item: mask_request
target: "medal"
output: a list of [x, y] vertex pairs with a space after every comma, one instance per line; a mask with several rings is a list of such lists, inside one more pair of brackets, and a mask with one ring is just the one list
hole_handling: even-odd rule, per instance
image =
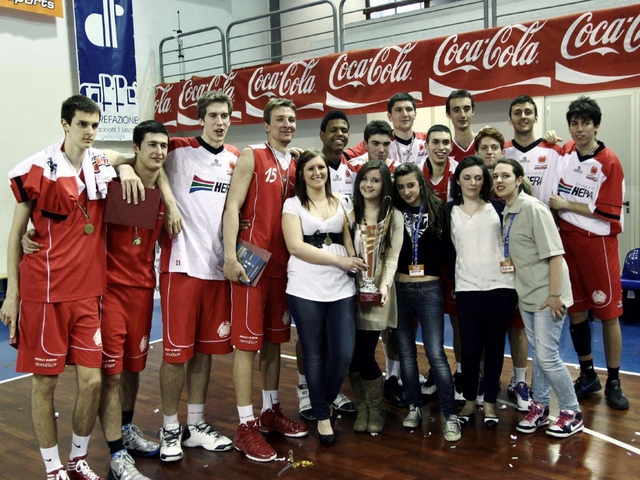
[[93, 233], [95, 229], [93, 225], [90, 223], [86, 223], [83, 229], [85, 234], [87, 234], [88, 235]]
[[142, 244], [142, 240], [140, 236], [138, 235], [138, 231], [137, 227], [134, 227], [134, 236], [132, 242], [134, 246], [139, 246]]
[[332, 243], [332, 239], [327, 235], [324, 240], [324, 244], [327, 246], [330, 246]]

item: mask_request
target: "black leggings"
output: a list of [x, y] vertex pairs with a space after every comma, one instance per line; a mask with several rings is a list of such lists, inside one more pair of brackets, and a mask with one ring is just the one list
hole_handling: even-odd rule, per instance
[[382, 374], [375, 358], [375, 353], [381, 331], [376, 331], [364, 330], [356, 329], [356, 335], [354, 355], [349, 370], [351, 372], [358, 372], [363, 380], [377, 380]]

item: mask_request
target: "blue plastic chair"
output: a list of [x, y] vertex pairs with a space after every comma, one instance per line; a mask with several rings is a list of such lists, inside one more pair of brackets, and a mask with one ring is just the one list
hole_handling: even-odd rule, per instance
[[622, 289], [625, 290], [629, 290], [640, 291], [640, 248], [633, 248], [626, 256], [621, 277]]

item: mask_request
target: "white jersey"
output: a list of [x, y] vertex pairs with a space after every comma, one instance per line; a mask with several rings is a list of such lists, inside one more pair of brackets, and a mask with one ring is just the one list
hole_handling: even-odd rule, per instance
[[[369, 161], [368, 152], [362, 155], [352, 159], [348, 162], [351, 169], [356, 172], [359, 172], [363, 165]], [[392, 178], [394, 173], [395, 168], [401, 163], [388, 157], [385, 161], [387, 167], [388, 165]]]
[[527, 147], [520, 146], [515, 140], [512, 140], [505, 145], [505, 158], [512, 158], [519, 162], [522, 166], [526, 175], [531, 183], [534, 196], [549, 206], [549, 199], [554, 192], [557, 186], [557, 181], [556, 174], [561, 156], [561, 149], [557, 146], [546, 142], [542, 139], [539, 139]]
[[[391, 138], [391, 142], [388, 155], [389, 159], [395, 160], [397, 164], [404, 163], [413, 163], [418, 164], [422, 163], [428, 154], [427, 147], [426, 133], [422, 132], [414, 132], [412, 140], [406, 144], [398, 140], [395, 136]], [[365, 141], [362, 141], [356, 145], [345, 150], [345, 154], [352, 159], [358, 158], [367, 154]]]
[[198, 137], [181, 138], [177, 137], [170, 140], [169, 152], [164, 166], [183, 221], [183, 231], [173, 240], [165, 236], [161, 256], [161, 271], [185, 273], [193, 277], [208, 280], [224, 280], [223, 274], [216, 267], [223, 252], [222, 229], [222, 217], [233, 171], [240, 153], [235, 147], [224, 145], [216, 150]]
[[337, 169], [334, 169], [329, 162], [329, 172], [330, 176], [332, 193], [338, 196], [342, 195], [351, 198], [353, 193], [356, 172], [351, 168], [348, 161], [342, 156], [341, 162]]

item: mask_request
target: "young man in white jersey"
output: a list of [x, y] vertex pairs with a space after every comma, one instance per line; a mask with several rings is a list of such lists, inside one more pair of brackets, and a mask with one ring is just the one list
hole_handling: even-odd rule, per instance
[[389, 157], [390, 147], [391, 149], [393, 131], [388, 123], [382, 120], [373, 120], [366, 125], [364, 132], [365, 153], [350, 160], [349, 164], [354, 171], [358, 172], [363, 165], [372, 159], [379, 160], [386, 163], [389, 168], [392, 175], [395, 167], [399, 162]]
[[472, 130], [471, 125], [471, 121], [475, 111], [475, 104], [471, 93], [463, 89], [459, 89], [451, 92], [446, 101], [445, 106], [446, 115], [451, 121], [454, 128], [453, 143], [451, 155], [458, 163], [467, 156], [472, 155], [476, 153], [474, 142], [475, 135]]
[[[229, 284], [216, 266], [222, 253], [222, 216], [231, 178], [240, 151], [223, 143], [229, 127], [232, 110], [231, 98], [220, 92], [208, 92], [199, 98], [197, 106], [202, 135], [198, 137], [175, 137], [170, 140], [165, 169], [183, 221], [183, 231], [173, 239], [165, 236], [161, 252], [160, 284], [163, 321], [163, 360], [160, 371], [163, 420], [163, 427], [160, 432], [160, 459], [169, 463], [183, 458], [182, 447], [202, 447], [215, 453], [232, 449], [232, 441], [218, 432], [204, 419], [204, 408], [210, 376], [212, 356], [231, 353], [230, 298]], [[178, 410], [185, 379], [187, 384], [187, 420], [184, 428], [178, 419]]]
[[[296, 131], [296, 109], [292, 101], [276, 97], [268, 102], [264, 111], [264, 128], [267, 134], [267, 142], [246, 147], [237, 164], [228, 196], [223, 219], [224, 255], [224, 276], [231, 281], [232, 299], [232, 342], [235, 347], [233, 373], [239, 418], [239, 423], [233, 443], [234, 447], [252, 460], [262, 462], [273, 461], [277, 454], [260, 433], [275, 432], [295, 438], [308, 435], [307, 427], [286, 417], [280, 407], [278, 390], [280, 370], [280, 345], [289, 340], [291, 320], [286, 301], [287, 263], [289, 255], [284, 240], [281, 225], [281, 214], [284, 201], [294, 194], [295, 162], [287, 149]], [[271, 256], [256, 287], [247, 285], [249, 278], [235, 255], [238, 237], [258, 247], [270, 251]], [[260, 417], [255, 419], [252, 400], [253, 380], [253, 365], [258, 350], [261, 365], [263, 406]], [[239, 233], [239, 215], [250, 221], [250, 228]]]
[[[393, 126], [390, 148], [388, 154], [389, 158], [399, 163], [403, 163], [407, 162], [419, 164], [423, 161], [427, 154], [426, 147], [426, 134], [423, 132], [414, 132], [413, 127], [417, 113], [417, 108], [415, 98], [407, 93], [396, 93], [387, 101], [387, 119]], [[351, 148], [346, 150], [350, 158], [354, 158], [365, 154], [367, 149], [364, 141]]]
[[565, 251], [575, 303], [569, 310], [571, 337], [580, 362], [580, 375], [573, 385], [579, 400], [601, 390], [601, 384], [593, 366], [593, 357], [591, 347], [591, 332], [586, 310], [592, 309], [595, 317], [601, 319], [608, 376], [605, 388], [605, 396], [609, 407], [618, 410], [628, 410], [629, 402], [621, 388], [619, 373], [622, 344], [622, 336], [618, 317], [622, 314], [622, 294], [617, 236], [623, 229], [624, 172], [616, 154], [595, 137], [601, 123], [602, 113], [597, 103], [592, 99], [583, 96], [570, 103], [566, 116], [572, 140], [563, 148], [564, 156], [557, 170], [557, 194], [552, 195], [549, 203], [551, 208], [558, 211], [560, 232]]

